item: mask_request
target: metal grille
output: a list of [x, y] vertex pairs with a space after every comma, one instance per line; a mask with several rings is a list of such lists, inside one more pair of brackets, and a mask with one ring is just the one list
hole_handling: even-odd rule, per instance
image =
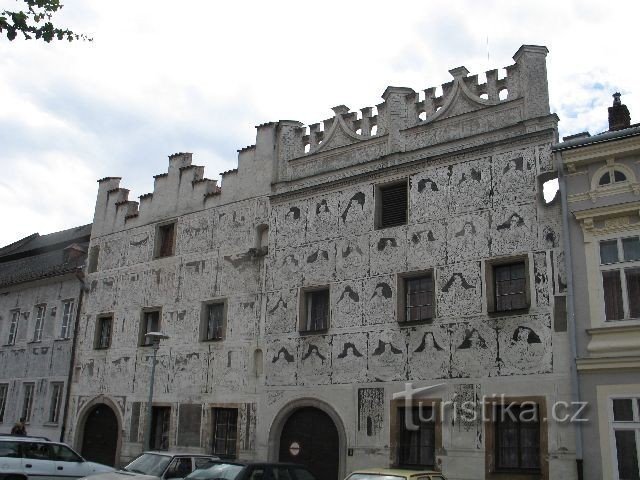
[[526, 270], [524, 261], [511, 264], [494, 266], [496, 311], [506, 311], [522, 309], [527, 307], [526, 290]]
[[236, 455], [237, 427], [237, 417], [238, 413], [237, 409], [221, 408], [213, 408], [213, 419], [214, 420], [212, 454], [234, 459]]
[[379, 228], [385, 228], [407, 224], [407, 185], [405, 183], [384, 187], [380, 187], [379, 191], [380, 195], [380, 221]]

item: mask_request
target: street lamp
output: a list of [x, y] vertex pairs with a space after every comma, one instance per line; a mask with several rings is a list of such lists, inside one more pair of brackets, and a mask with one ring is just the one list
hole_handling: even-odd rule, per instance
[[151, 450], [151, 437], [152, 415], [152, 406], [154, 386], [156, 359], [157, 353], [161, 340], [169, 339], [169, 336], [159, 332], [149, 332], [144, 335], [151, 342], [153, 349], [153, 353], [149, 392], [147, 412], [147, 421], [144, 444], [145, 450]]

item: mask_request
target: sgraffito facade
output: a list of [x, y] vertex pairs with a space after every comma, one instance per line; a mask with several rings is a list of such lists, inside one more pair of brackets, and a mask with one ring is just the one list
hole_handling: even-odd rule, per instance
[[[129, 458], [142, 450], [149, 383], [151, 347], [144, 345], [144, 332], [159, 330], [171, 337], [160, 344], [156, 372], [152, 436], [155, 448], [181, 448], [233, 456], [301, 461], [315, 468], [321, 478], [336, 478], [357, 467], [399, 465], [439, 468], [451, 478], [496, 478], [509, 470], [517, 478], [574, 478], [575, 467], [573, 428], [541, 420], [528, 430], [516, 424], [516, 445], [506, 445], [507, 431], [493, 419], [465, 418], [460, 410], [463, 401], [477, 402], [481, 411], [496, 412], [505, 401], [533, 404], [542, 417], [556, 400], [571, 400], [566, 319], [552, 313], [566, 293], [560, 206], [543, 200], [540, 180], [554, 171], [550, 145], [557, 140], [556, 117], [549, 112], [544, 47], [522, 46], [502, 79], [494, 69], [482, 84], [463, 67], [450, 70], [453, 78], [437, 97], [432, 87], [420, 94], [408, 88], [387, 87], [381, 104], [355, 112], [344, 106], [335, 107], [333, 118], [308, 126], [285, 120], [258, 126], [256, 144], [239, 151], [238, 169], [222, 173], [222, 187], [203, 177], [203, 168], [192, 165], [191, 153], [171, 155], [168, 172], [156, 176], [154, 191], [132, 203], [117, 178], [100, 179], [90, 250], [87, 299], [80, 326], [71, 400], [74, 429], [68, 438], [89, 456], [94, 453], [96, 411], [108, 409], [118, 435], [100, 441], [113, 446], [113, 461]], [[415, 406], [394, 397], [409, 381], [415, 388], [439, 384], [422, 398], [436, 414], [411, 434], [403, 421]]]

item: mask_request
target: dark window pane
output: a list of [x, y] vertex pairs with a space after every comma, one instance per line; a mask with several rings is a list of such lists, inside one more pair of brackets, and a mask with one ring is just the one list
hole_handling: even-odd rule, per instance
[[600, 254], [601, 264], [608, 264], [617, 263], [619, 259], [618, 256], [617, 240], [611, 240], [607, 241], [600, 241]]
[[215, 408], [214, 413], [213, 452], [213, 454], [229, 458], [234, 458], [236, 454], [237, 422], [237, 409]]
[[626, 175], [622, 172], [618, 170], [614, 170], [614, 181], [617, 182], [622, 182], [627, 180]]
[[616, 270], [612, 271], [602, 272], [605, 307], [605, 317], [607, 321], [620, 320], [624, 318], [622, 293], [621, 286], [620, 271]]
[[495, 307], [496, 311], [506, 311], [527, 308], [526, 287], [526, 270], [524, 262], [520, 262], [512, 264], [494, 266], [495, 290]]
[[611, 178], [609, 172], [608, 172], [603, 175], [602, 176], [599, 181], [599, 185], [606, 185], [611, 183]]
[[380, 188], [379, 192], [381, 197], [380, 200], [380, 227], [383, 228], [407, 224], [407, 186], [405, 182], [401, 184]]
[[420, 321], [432, 319], [435, 313], [434, 302], [434, 294], [433, 279], [431, 275], [426, 275], [428, 276], [406, 279], [405, 283], [406, 296], [405, 300], [406, 304], [405, 321]]
[[616, 450], [618, 465], [618, 475], [621, 480], [639, 480], [638, 459], [638, 454], [634, 430], [615, 430]]
[[307, 292], [306, 296], [307, 306], [307, 321], [306, 330], [308, 331], [323, 330], [328, 328], [329, 308], [329, 290], [320, 290], [318, 291]]
[[[415, 407], [407, 409], [403, 408], [398, 410], [398, 419], [400, 423], [399, 428], [400, 430], [398, 442], [398, 463], [402, 466], [411, 466], [432, 467], [435, 462], [435, 425], [434, 412], [431, 407]], [[407, 415], [409, 416], [410, 424], [418, 428], [412, 430], [407, 428]]]
[[507, 407], [499, 405], [495, 407], [495, 429], [496, 469], [501, 470], [521, 470], [528, 471], [540, 469], [540, 426], [537, 414], [533, 414], [530, 406], [525, 409], [518, 406]]
[[[160, 331], [160, 311], [150, 311], [144, 313], [144, 325], [143, 334]], [[142, 341], [142, 345], [151, 345], [153, 342], [153, 340], [145, 335], [144, 334]]]
[[625, 271], [627, 287], [627, 290], [630, 314], [630, 318], [640, 318], [640, 268], [634, 268], [632, 269], [626, 269]]
[[633, 261], [640, 260], [640, 237], [632, 237], [628, 238], [622, 239], [622, 243], [625, 261]]
[[158, 256], [161, 257], [172, 256], [174, 253], [174, 242], [175, 224], [173, 223], [171, 224], [165, 225], [158, 228], [158, 232], [160, 239], [160, 247], [158, 252]]
[[633, 406], [632, 399], [613, 399], [613, 405], [614, 421], [633, 421]]
[[207, 323], [206, 340], [211, 340], [222, 339], [223, 335], [224, 308], [224, 304], [220, 303], [215, 304], [211, 304], [207, 306]]

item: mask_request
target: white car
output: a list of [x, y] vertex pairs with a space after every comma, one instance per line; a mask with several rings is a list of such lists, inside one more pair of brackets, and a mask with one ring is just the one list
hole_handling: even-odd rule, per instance
[[76, 478], [85, 477], [96, 474], [114, 471], [112, 467], [85, 460], [68, 446], [62, 443], [50, 441], [42, 438], [22, 436], [0, 436], [0, 480], [27, 480], [34, 477], [40, 480], [68, 480]]
[[195, 470], [210, 465], [213, 460], [218, 460], [219, 458], [211, 455], [179, 453], [160, 451], [150, 451], [142, 454], [120, 470], [98, 475], [91, 478], [91, 480], [167, 480], [172, 479], [176, 480], [185, 477]]

